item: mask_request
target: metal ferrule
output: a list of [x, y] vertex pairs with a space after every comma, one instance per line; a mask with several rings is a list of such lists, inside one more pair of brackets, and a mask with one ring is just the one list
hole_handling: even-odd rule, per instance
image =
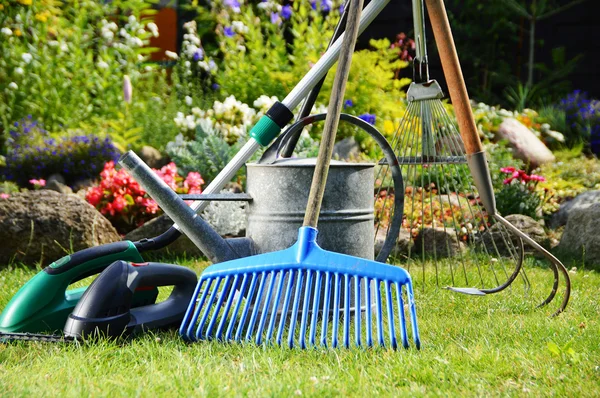
[[487, 162], [484, 150], [473, 154], [467, 154], [467, 162], [470, 170], [473, 177], [474, 183], [478, 191], [482, 203], [490, 216], [494, 216], [496, 212], [496, 206], [494, 193]]
[[407, 92], [407, 97], [409, 101], [418, 101], [434, 99], [442, 99], [444, 96], [443, 92], [440, 86], [436, 80], [431, 80], [425, 83], [411, 83]]

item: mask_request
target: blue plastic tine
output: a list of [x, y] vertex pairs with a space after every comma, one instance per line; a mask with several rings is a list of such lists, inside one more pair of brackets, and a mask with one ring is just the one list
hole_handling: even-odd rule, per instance
[[292, 270], [289, 274], [288, 278], [288, 282], [285, 295], [283, 308], [282, 309], [279, 326], [277, 338], [277, 345], [281, 345], [282, 338], [284, 330], [285, 324], [285, 319], [287, 318], [287, 314], [293, 285], [294, 285], [294, 281], [296, 274], [296, 272]]
[[220, 284], [223, 278], [219, 276], [216, 280], [215, 284], [209, 299], [206, 304], [205, 309], [196, 331], [196, 339], [203, 339], [203, 333], [202, 331], [206, 322], [212, 307], [212, 304], [218, 292]]
[[306, 348], [305, 340], [308, 312], [311, 294], [310, 287], [311, 289], [312, 274], [310, 270], [308, 270], [307, 273], [305, 287], [303, 308], [302, 309], [302, 315], [300, 329], [300, 346], [302, 349]]
[[315, 337], [316, 339], [316, 327], [317, 323], [321, 292], [321, 272], [317, 270], [316, 274], [315, 287], [313, 303], [311, 324], [310, 329], [309, 345], [314, 346], [316, 345]]
[[409, 348], [405, 315], [403, 298], [402, 296], [403, 294], [401, 285], [397, 282], [395, 282], [396, 289], [397, 293], [397, 304], [400, 316], [400, 322], [401, 338], [402, 344], [405, 348]]
[[267, 275], [264, 271], [260, 275], [260, 282], [258, 292], [255, 299], [252, 312], [245, 339], [250, 341], [256, 320], [260, 307], [260, 301], [263, 295], [265, 284], [265, 280], [267, 279]]
[[327, 335], [329, 312], [329, 308], [331, 289], [331, 285], [332, 279], [330, 273], [326, 271], [325, 278], [325, 285], [324, 300], [322, 317], [323, 319], [323, 327], [321, 333], [321, 345], [327, 347]]
[[357, 276], [354, 277], [355, 299], [355, 341], [357, 346], [361, 346], [361, 298], [360, 300], [361, 292], [361, 288], [360, 290], [361, 282], [360, 284], [361, 279]]
[[270, 280], [265, 301], [259, 322], [257, 333], [256, 343], [261, 345], [262, 339], [262, 335], [265, 323], [268, 313], [269, 306], [271, 299], [273, 290], [275, 283], [275, 278], [276, 274], [273, 270], [269, 275]]
[[419, 331], [417, 321], [416, 307], [414, 299], [414, 293], [412, 284], [409, 278], [407, 285], [407, 297], [409, 305], [411, 317], [411, 322], [413, 337], [417, 349], [421, 349], [421, 345]]
[[332, 347], [335, 348], [338, 346], [338, 329], [339, 315], [340, 299], [339, 294], [340, 296], [339, 287], [340, 287], [339, 274], [335, 272], [334, 277], [335, 282], [334, 289], [334, 295], [332, 329]]
[[369, 348], [373, 345], [372, 336], [372, 327], [371, 304], [371, 281], [369, 278], [365, 278], [366, 289], [366, 303], [365, 307], [366, 319], [366, 343]]
[[206, 333], [206, 337], [210, 339], [212, 330], [215, 324], [226, 296], [227, 295], [227, 291], [230, 286], [231, 277], [229, 274], [225, 279], [222, 290], [221, 291], [220, 296], [214, 309], [213, 314], [209, 323]]
[[384, 341], [383, 333], [382, 316], [382, 305], [380, 281], [377, 279], [375, 279], [376, 291], [375, 289], [376, 295], [376, 301], [377, 309], [376, 313], [377, 319], [377, 327], [378, 339], [379, 343], [382, 347], [385, 346]]
[[278, 308], [281, 297], [281, 293], [282, 293], [285, 276], [285, 271], [284, 271], [277, 274], [279, 278], [276, 296], [273, 304], [273, 308], [271, 312], [271, 316], [265, 342], [269, 344], [273, 332], [278, 312]]
[[250, 286], [248, 292], [246, 296], [246, 302], [244, 306], [236, 334], [235, 338], [236, 342], [240, 340], [249, 310], [255, 291], [256, 282], [258, 278], [256, 273], [252, 273], [252, 278]]
[[393, 303], [391, 291], [391, 285], [389, 281], [385, 281], [386, 291], [386, 300], [388, 316], [388, 320], [389, 336], [392, 349], [397, 349], [397, 341], [395, 333], [395, 323], [394, 316]]
[[288, 337], [288, 345], [291, 349], [294, 345], [294, 336], [296, 321], [298, 310], [303, 277], [302, 276], [302, 271], [298, 271], [298, 279], [294, 299], [292, 310], [289, 330]]
[[198, 283], [196, 287], [195, 291], [189, 304], [182, 322], [179, 332], [186, 340], [192, 340], [191, 330], [193, 330], [193, 323], [191, 323], [191, 318], [193, 318], [196, 308], [197, 308], [196, 301], [202, 286], [206, 284], [206, 279], [201, 279]]
[[227, 340], [231, 340], [234, 327], [238, 312], [242, 302], [244, 292], [246, 288], [248, 283], [247, 278], [248, 280], [248, 274], [244, 274], [241, 285], [239, 291], [237, 301], [229, 323], [225, 338]]
[[349, 348], [350, 342], [350, 297], [351, 293], [350, 284], [350, 279], [348, 274], [344, 274], [344, 336], [343, 334], [344, 347]]
[[222, 317], [216, 332], [215, 339], [221, 339], [222, 332], [228, 316], [234, 298], [236, 294], [236, 289], [239, 278], [239, 273], [234, 278], [232, 283], [229, 289], [229, 295], [223, 312]]
[[191, 340], [197, 340], [194, 330], [197, 321], [199, 317], [206, 300], [208, 296], [209, 291], [211, 291], [212, 285], [214, 282], [214, 278], [207, 279], [204, 287], [204, 291], [199, 302], [196, 305], [194, 315], [187, 330], [187, 333]]

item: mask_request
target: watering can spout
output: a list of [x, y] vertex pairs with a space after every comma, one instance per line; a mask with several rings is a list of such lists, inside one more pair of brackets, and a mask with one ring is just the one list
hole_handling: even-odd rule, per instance
[[149, 166], [132, 151], [128, 151], [120, 158], [118, 163], [127, 170], [130, 174], [140, 185], [158, 204], [162, 209], [190, 239], [214, 264], [239, 258], [244, 256], [236, 249], [251, 250], [247, 242], [243, 245], [233, 245], [224, 239], [190, 207], [161, 179], [151, 170]]

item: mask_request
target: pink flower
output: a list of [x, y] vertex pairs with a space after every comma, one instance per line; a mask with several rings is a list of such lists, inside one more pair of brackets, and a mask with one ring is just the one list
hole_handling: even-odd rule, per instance
[[112, 207], [114, 208], [116, 212], [122, 212], [125, 207], [127, 206], [127, 202], [123, 196], [116, 196], [113, 201], [112, 203]]
[[505, 167], [500, 169], [500, 171], [504, 173], [511, 174], [515, 172], [517, 170], [513, 167]]
[[546, 181], [545, 177], [533, 174], [529, 176], [530, 180], [540, 182], [544, 182]]
[[42, 179], [32, 179], [28, 181], [37, 189], [38, 188], [44, 187], [46, 184], [46, 180]]
[[204, 181], [201, 176], [200, 173], [196, 172], [189, 172], [184, 182], [184, 188], [189, 189], [189, 193], [201, 193], [201, 187], [203, 183], [204, 185]]
[[8, 194], [4, 193], [0, 193], [0, 199], [7, 199], [11, 196]]
[[124, 101], [127, 103], [131, 103], [132, 95], [132, 86], [130, 78], [128, 75], [124, 75], [123, 78], [123, 89]]

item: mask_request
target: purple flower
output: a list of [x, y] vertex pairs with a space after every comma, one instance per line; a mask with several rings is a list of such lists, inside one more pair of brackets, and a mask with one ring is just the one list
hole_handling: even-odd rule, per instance
[[289, 5], [284, 5], [281, 10], [281, 14], [282, 18], [286, 20], [290, 18], [292, 15], [292, 7]]
[[354, 105], [352, 100], [350, 99], [346, 100], [345, 100], [344, 104], [344, 108], [349, 108], [353, 106]]
[[342, 14], [343, 14], [344, 10], [344, 4], [341, 4], [339, 7], [339, 13]]
[[374, 125], [376, 121], [376, 118], [375, 114], [370, 114], [366, 113], [359, 116], [358, 117], [363, 120], [370, 124]]
[[281, 22], [282, 22], [279, 14], [274, 12], [272, 14], [271, 12], [270, 20], [272, 24], [281, 24]]
[[211, 87], [212, 89], [216, 91], [217, 90], [220, 88], [220, 85], [216, 83], [213, 83]]
[[231, 8], [233, 12], [238, 13], [240, 12], [240, 4], [238, 0], [224, 0], [224, 5]]
[[200, 48], [198, 48], [194, 54], [193, 56], [193, 60], [195, 61], [199, 61], [203, 59], [204, 57], [204, 53], [202, 49]]
[[224, 35], [227, 37], [233, 37], [235, 35], [234, 31], [232, 27], [225, 27], [224, 30]]

